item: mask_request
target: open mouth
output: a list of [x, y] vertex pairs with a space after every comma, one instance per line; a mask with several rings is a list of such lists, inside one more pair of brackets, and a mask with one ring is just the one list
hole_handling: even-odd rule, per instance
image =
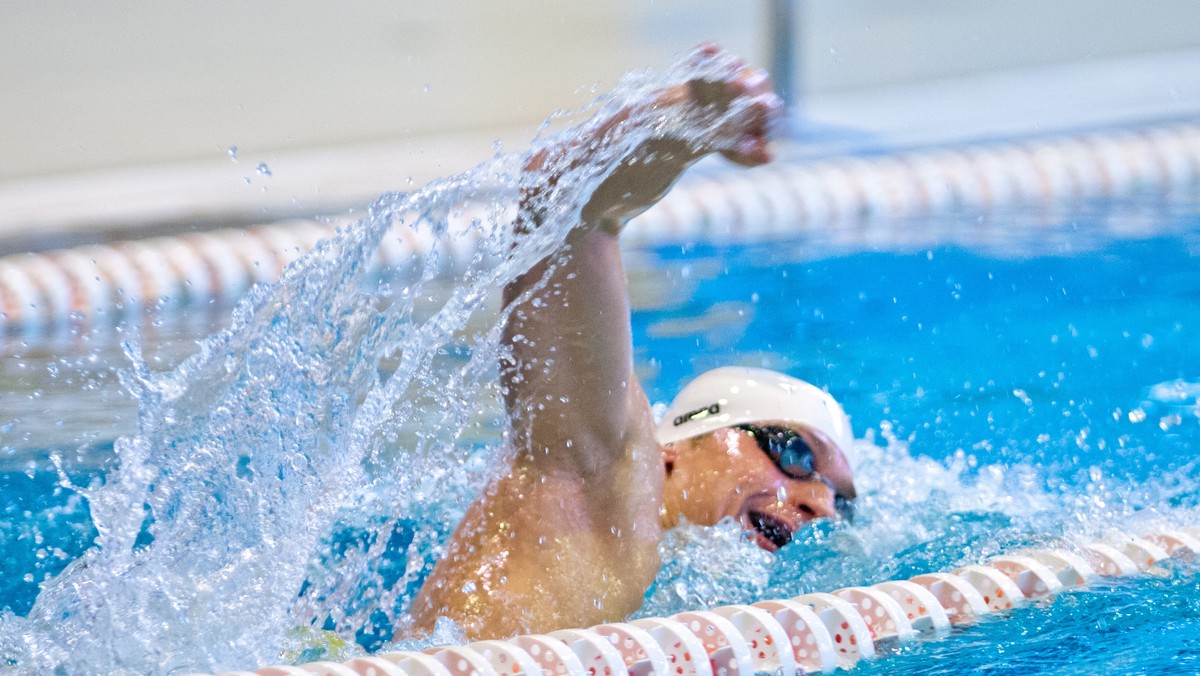
[[781, 548], [790, 542], [793, 536], [793, 531], [785, 522], [762, 512], [750, 511], [748, 517], [751, 524], [762, 536], [777, 548]]

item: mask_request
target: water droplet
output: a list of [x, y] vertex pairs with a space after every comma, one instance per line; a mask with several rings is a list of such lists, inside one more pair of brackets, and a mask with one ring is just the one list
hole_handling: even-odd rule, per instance
[[428, 94], [431, 88], [431, 87], [429, 83], [425, 83], [423, 87], [423, 92]]
[[1167, 431], [1176, 426], [1182, 423], [1182, 417], [1178, 414], [1170, 414], [1160, 419], [1159, 426], [1163, 431]]
[[268, 165], [264, 162], [259, 162], [256, 168], [256, 172], [261, 175], [268, 178], [272, 176], [272, 173]]

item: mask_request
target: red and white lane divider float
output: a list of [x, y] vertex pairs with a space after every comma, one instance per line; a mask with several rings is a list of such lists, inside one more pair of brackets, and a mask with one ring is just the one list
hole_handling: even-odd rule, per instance
[[[904, 152], [880, 157], [833, 157], [817, 160], [781, 161], [747, 171], [715, 174], [679, 185], [659, 204], [632, 221], [621, 238], [627, 247], [720, 241], [747, 242], [825, 231], [869, 243], [905, 241], [913, 236], [902, 220], [958, 210], [979, 214], [1020, 206], [1050, 207], [1143, 194], [1191, 196], [1200, 180], [1200, 120], [1150, 127]], [[175, 310], [239, 298], [253, 283], [271, 281], [291, 262], [333, 232], [333, 225], [298, 221], [267, 226], [165, 237], [0, 258], [0, 337], [28, 341], [60, 339], [137, 320], [150, 307], [160, 318], [171, 319]], [[376, 263], [380, 268], [411, 269], [435, 247], [429, 236], [400, 228], [383, 240]], [[441, 240], [439, 255], [453, 264], [473, 260], [480, 235], [468, 226], [474, 216], [487, 213], [487, 205], [474, 205], [448, 226], [455, 236]], [[981, 219], [978, 227], [962, 234], [987, 239], [1011, 235], [1012, 219]], [[1125, 235], [1153, 227], [1139, 221], [1113, 226]]]
[[1127, 576], [1150, 570], [1162, 559], [1200, 556], [1200, 527], [1088, 546], [1079, 550], [1037, 549], [995, 558], [982, 565], [969, 565], [949, 573], [934, 573], [862, 587], [850, 587], [829, 593], [810, 593], [795, 598], [684, 612], [668, 618], [653, 618], [497, 640], [479, 641], [462, 646], [441, 646], [421, 652], [396, 652], [338, 662], [265, 667], [253, 672], [227, 672], [222, 676], [749, 676], [756, 673], [825, 673], [852, 668], [858, 661], [879, 656], [878, 645], [944, 634], [951, 626], [967, 624], [985, 616], [1004, 613], [1035, 599], [1050, 599], [1063, 590], [1081, 587], [1100, 577]]

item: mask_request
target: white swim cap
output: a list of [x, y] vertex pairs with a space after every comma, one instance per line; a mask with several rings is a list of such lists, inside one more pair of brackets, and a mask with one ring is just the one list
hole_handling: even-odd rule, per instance
[[770, 370], [745, 367], [722, 367], [704, 373], [688, 383], [670, 405], [657, 429], [657, 438], [660, 444], [671, 443], [735, 425], [754, 422], [781, 421], [800, 423], [823, 433], [848, 455], [852, 450], [853, 436], [848, 417], [834, 398], [810, 383]]

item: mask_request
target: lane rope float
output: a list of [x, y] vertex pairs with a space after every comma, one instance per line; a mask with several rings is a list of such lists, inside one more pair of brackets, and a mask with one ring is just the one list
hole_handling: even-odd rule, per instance
[[1003, 615], [1034, 600], [1052, 600], [1064, 590], [1083, 588], [1100, 578], [1129, 576], [1154, 570], [1159, 562], [1172, 558], [1200, 556], [1200, 527], [1083, 546], [1077, 552], [1059, 548], [1031, 549], [946, 572], [777, 600], [684, 612], [666, 618], [654, 618], [496, 640], [478, 641], [462, 646], [439, 646], [420, 652], [391, 652], [345, 661], [269, 666], [252, 671], [226, 671], [221, 676], [570, 676], [751, 676], [756, 673], [829, 673], [880, 657], [879, 644], [945, 637], [953, 625], [968, 625], [986, 616]]
[[[842, 156], [815, 160], [782, 160], [750, 170], [711, 173], [680, 184], [657, 205], [629, 223], [621, 239], [625, 246], [655, 246], [693, 242], [750, 242], [821, 231], [862, 243], [898, 242], [912, 236], [910, 229], [891, 225], [898, 220], [960, 210], [981, 214], [1018, 206], [1054, 207], [1139, 194], [1184, 194], [1200, 181], [1200, 121], [1139, 128], [903, 152], [879, 157]], [[168, 322], [181, 307], [199, 307], [240, 297], [252, 283], [275, 280], [285, 265], [311, 249], [343, 222], [326, 224], [299, 220], [263, 226], [163, 237], [0, 258], [0, 337], [28, 342], [60, 338], [86, 331], [109, 330], [151, 309]], [[403, 230], [384, 239], [376, 262], [377, 268], [411, 269], [433, 251], [433, 241]], [[479, 235], [470, 230], [469, 219], [478, 214], [468, 207], [437, 253], [457, 265], [473, 259]], [[1011, 234], [1013, 223], [983, 220], [971, 230], [972, 237], [1000, 239]], [[1110, 225], [1122, 236], [1154, 233], [1148, 223]]]

